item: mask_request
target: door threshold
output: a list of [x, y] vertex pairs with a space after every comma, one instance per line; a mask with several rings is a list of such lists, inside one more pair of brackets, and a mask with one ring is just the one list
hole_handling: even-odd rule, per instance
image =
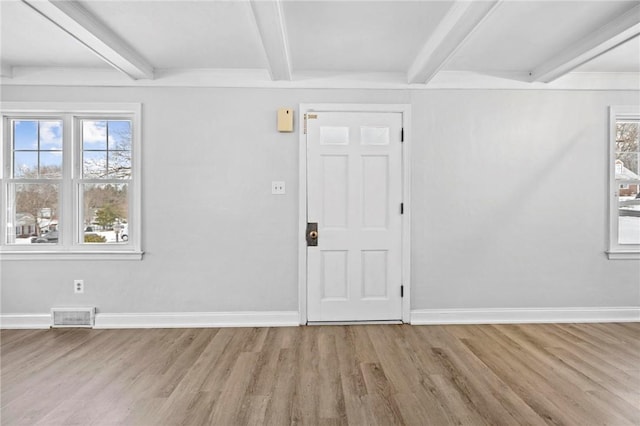
[[394, 325], [404, 324], [401, 320], [361, 320], [359, 321], [308, 321], [306, 325], [310, 326], [333, 325]]

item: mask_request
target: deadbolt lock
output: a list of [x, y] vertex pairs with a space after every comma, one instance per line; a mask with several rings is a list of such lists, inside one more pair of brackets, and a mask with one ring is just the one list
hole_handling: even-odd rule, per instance
[[310, 246], [317, 246], [318, 244], [318, 224], [316, 223], [309, 223], [307, 224], [306, 237], [307, 245]]

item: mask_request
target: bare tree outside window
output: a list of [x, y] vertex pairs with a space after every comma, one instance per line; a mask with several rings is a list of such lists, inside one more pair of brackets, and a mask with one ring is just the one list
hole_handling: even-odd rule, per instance
[[[132, 164], [131, 157], [132, 135], [131, 120], [82, 120], [82, 172], [83, 182], [81, 188], [83, 203], [83, 221], [85, 229], [84, 242], [89, 243], [114, 242], [119, 244], [128, 240], [128, 184], [123, 182], [132, 179]], [[105, 240], [94, 238], [96, 233]]]
[[105, 121], [83, 120], [83, 178], [113, 179], [131, 179], [131, 121]]
[[615, 172], [618, 196], [618, 244], [640, 244], [640, 125], [639, 121], [616, 121]]
[[139, 172], [141, 143], [140, 126], [141, 105], [136, 103], [61, 103], [49, 102], [25, 109], [27, 104], [7, 102], [2, 105], [2, 125], [3, 136], [1, 192], [3, 196], [0, 232], [0, 251], [9, 258], [60, 259], [66, 258], [107, 259], [142, 259], [140, 224], [141, 189]]
[[[63, 157], [62, 152], [62, 122], [58, 120], [15, 120], [11, 122], [12, 136], [12, 176], [15, 182], [10, 187], [10, 197], [12, 204], [14, 232], [9, 232], [8, 237], [13, 243], [20, 237], [26, 242], [38, 242], [57, 243], [57, 238], [40, 238], [43, 234], [58, 230], [59, 223], [58, 218], [60, 194], [60, 185], [59, 180], [62, 176]], [[29, 234], [25, 235], [24, 230], [29, 230]]]

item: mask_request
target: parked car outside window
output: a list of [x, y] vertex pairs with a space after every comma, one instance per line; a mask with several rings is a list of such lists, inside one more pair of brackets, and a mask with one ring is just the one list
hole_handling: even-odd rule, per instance
[[31, 242], [38, 243], [57, 243], [59, 238], [57, 229], [44, 234], [39, 237], [37, 237]]

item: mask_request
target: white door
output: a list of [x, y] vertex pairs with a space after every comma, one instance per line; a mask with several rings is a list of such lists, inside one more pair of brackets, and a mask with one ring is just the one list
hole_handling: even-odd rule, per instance
[[308, 321], [359, 321], [402, 320], [401, 280], [402, 276], [402, 140], [402, 113], [352, 112], [318, 112], [307, 114], [307, 222], [317, 223], [317, 246], [307, 246], [307, 307]]

